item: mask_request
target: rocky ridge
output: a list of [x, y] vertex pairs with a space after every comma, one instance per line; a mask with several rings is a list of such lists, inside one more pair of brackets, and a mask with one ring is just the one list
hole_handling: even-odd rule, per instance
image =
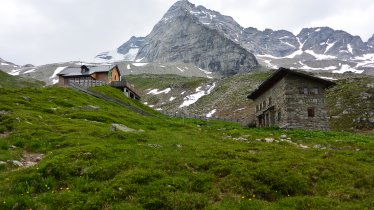
[[[163, 39], [160, 34], [160, 28], [164, 29], [167, 36], [170, 29], [171, 31], [175, 30], [172, 26], [171, 29], [162, 26], [170, 24], [177, 20], [181, 14], [193, 16], [195, 21], [200, 25], [214, 31], [242, 47], [249, 52], [255, 55], [261, 65], [271, 68], [286, 67], [307, 70], [315, 70], [334, 71], [337, 73], [342, 73], [348, 71], [371, 74], [374, 72], [374, 36], [364, 43], [359, 36], [354, 36], [342, 30], [337, 30], [327, 27], [304, 28], [297, 35], [285, 30], [278, 30], [266, 29], [262, 31], [252, 27], [246, 28], [242, 27], [231, 17], [223, 15], [216, 11], [210, 10], [202, 6], [197, 6], [185, 0], [182, 0], [175, 3], [155, 26], [153, 31], [146, 38], [147, 42], [153, 41], [153, 45], [144, 46], [143, 50], [138, 52], [137, 59], [147, 58], [151, 61], [155, 60], [155, 56], [161, 60], [169, 60], [173, 61], [174, 57], [171, 59], [164, 54], [160, 55], [161, 45], [171, 39], [179, 42], [174, 50], [178, 50], [183, 53], [184, 47], [182, 42], [187, 40], [176, 39], [175, 37], [168, 36]], [[155, 47], [155, 49], [150, 49], [150, 46]], [[191, 61], [187, 58], [186, 63]], [[140, 45], [145, 44], [140, 42]]]
[[224, 75], [228, 76], [243, 72], [247, 72], [259, 66], [255, 56], [246, 50], [238, 44], [223, 36], [215, 30], [205, 26], [199, 19], [194, 16], [191, 12], [195, 6], [187, 1], [179, 1], [173, 5], [159, 22], [155, 26], [152, 31], [145, 39], [144, 44], [135, 58], [147, 62], [177, 62], [192, 63], [200, 68]]

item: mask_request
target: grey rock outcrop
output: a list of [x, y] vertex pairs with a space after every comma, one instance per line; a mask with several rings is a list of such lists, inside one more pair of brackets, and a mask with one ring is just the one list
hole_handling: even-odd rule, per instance
[[243, 30], [243, 41], [242, 45], [248, 50], [256, 54], [265, 55], [270, 55], [278, 57], [282, 57], [291, 54], [297, 50], [300, 45], [295, 35], [288, 31], [284, 30], [280, 30], [276, 31], [269, 29], [265, 29], [264, 31], [260, 31], [255, 28], [251, 27]]
[[8, 71], [13, 70], [19, 68], [19, 66], [11, 62], [5, 60], [1, 58], [0, 59], [0, 70]]
[[341, 59], [347, 59], [356, 56], [361, 55], [368, 52], [368, 48], [359, 36], [354, 36], [344, 31], [338, 30], [334, 30], [328, 27], [317, 27], [315, 28], [303, 28], [297, 36], [302, 44], [303, 42], [302, 49], [303, 51], [307, 50], [311, 50], [315, 53], [334, 56]]
[[132, 49], [137, 49], [143, 46], [144, 40], [146, 38], [142, 37], [138, 37], [132, 36], [129, 40], [117, 48], [117, 52], [124, 55], [128, 53]]
[[372, 52], [374, 52], [374, 33], [373, 36], [367, 40], [369, 41], [366, 42], [366, 44], [371, 51]]
[[200, 22], [198, 18], [191, 14], [195, 6], [187, 1], [179, 1], [171, 7], [160, 22], [155, 26], [150, 34], [146, 38], [143, 46], [138, 53], [137, 58], [149, 62], [177, 62], [192, 63], [203, 69], [205, 69], [227, 76], [242, 72], [247, 72], [259, 66], [255, 56], [241, 46], [228, 38], [222, 35], [217, 31], [210, 28]]
[[134, 61], [140, 47], [142, 47], [144, 42], [144, 37], [138, 37], [132, 36], [129, 40], [117, 48], [116, 50], [103, 52], [94, 57], [99, 58], [105, 60], [112, 61], [116, 61], [120, 60], [125, 61]]

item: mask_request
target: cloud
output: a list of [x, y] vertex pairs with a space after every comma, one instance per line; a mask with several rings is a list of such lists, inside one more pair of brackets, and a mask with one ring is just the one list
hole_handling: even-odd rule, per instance
[[[176, 1], [172, 0], [140, 0], [136, 1], [130, 0], [37, 0], [26, 1], [22, 0], [10, 0], [1, 2], [0, 13], [0, 57], [19, 64], [33, 63], [40, 64], [76, 60], [87, 60], [91, 59], [100, 52], [113, 49], [125, 42], [132, 36], [144, 36], [148, 34], [168, 9]], [[374, 26], [370, 21], [374, 19], [374, 3], [370, 0], [317, 0], [311, 1], [287, 0], [190, 0], [194, 3], [233, 17], [236, 21], [244, 27], [256, 27], [262, 30], [266, 28], [278, 29], [285, 29], [297, 33], [304, 27], [321, 26], [329, 26], [335, 29], [342, 29], [354, 35], [361, 35], [365, 41], [374, 33]]]

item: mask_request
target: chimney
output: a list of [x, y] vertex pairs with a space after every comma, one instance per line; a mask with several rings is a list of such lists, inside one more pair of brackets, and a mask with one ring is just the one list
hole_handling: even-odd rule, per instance
[[87, 66], [83, 65], [81, 67], [81, 73], [84, 73], [89, 71], [89, 68]]

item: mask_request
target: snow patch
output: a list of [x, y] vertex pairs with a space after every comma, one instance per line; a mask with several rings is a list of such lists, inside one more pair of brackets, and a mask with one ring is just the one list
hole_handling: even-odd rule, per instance
[[128, 70], [132, 69], [131, 68], [130, 64], [128, 64], [127, 67]]
[[357, 70], [351, 67], [347, 64], [343, 64], [339, 70], [336, 70], [332, 72], [335, 73], [342, 73], [340, 74], [347, 72], [351, 72], [359, 74], [364, 72], [364, 70]]
[[348, 51], [353, 55], [353, 49], [351, 45], [349, 43], [347, 46]]
[[141, 58], [134, 61], [136, 62], [140, 62], [146, 57]]
[[214, 114], [216, 113], [216, 109], [211, 110], [208, 114], [206, 114], [207, 119], [208, 118], [211, 118], [213, 115]]
[[310, 50], [305, 50], [305, 52], [313, 56], [318, 60], [334, 59], [336, 59], [336, 57], [335, 56], [320, 54], [316, 54], [314, 51]]
[[183, 95], [184, 95], [186, 91], [184, 91], [180, 94]]
[[199, 68], [199, 70], [206, 74], [207, 75], [207, 79], [208, 78], [211, 79], [214, 77], [208, 76], [209, 75], [213, 74], [212, 73], [212, 72]]
[[52, 75], [51, 77], [50, 75], [50, 79], [52, 79], [57, 76], [58, 72], [59, 73], [66, 68], [68, 67], [66, 66], [64, 67], [57, 67], [53, 74]]
[[30, 72], [35, 72], [35, 69], [32, 69], [28, 70], [22, 73], [23, 74], [32, 73]]
[[128, 61], [134, 61], [138, 53], [139, 49], [140, 48], [131, 48], [129, 51], [129, 52], [124, 55], [123, 56], [123, 60]]
[[246, 109], [244, 108], [240, 108], [238, 109], [237, 109], [233, 112], [236, 112]]
[[49, 79], [52, 79], [52, 84], [54, 84], [58, 83], [59, 79], [57, 78], [56, 77], [58, 73], [59, 73], [66, 68], [68, 67], [66, 66], [64, 67], [57, 67], [53, 74], [52, 75]]
[[319, 76], [319, 78], [332, 81], [338, 80], [336, 78], [330, 77]]
[[158, 91], [158, 89], [154, 89], [149, 91], [147, 94], [150, 95], [148, 94], [157, 95], [163, 93], [167, 94], [168, 93], [171, 91], [171, 88], [167, 88], [161, 91]]
[[263, 60], [267, 65], [268, 69], [269, 68], [277, 69], [278, 67], [277, 66], [272, 64], [270, 60]]
[[[124, 59], [124, 55], [117, 52], [117, 50], [113, 50], [111, 51], [107, 51], [100, 54], [95, 57], [101, 60], [101, 61], [105, 61], [105, 62], [109, 61], [110, 62], [119, 61]], [[104, 58], [106, 57], [111, 57], [108, 59]]]
[[184, 72], [185, 70], [178, 67], [176, 67], [179, 71]]
[[300, 40], [297, 36], [297, 40], [299, 44], [299, 49], [293, 53], [289, 55], [284, 57], [285, 58], [293, 58], [298, 55], [300, 55], [304, 52], [303, 51], [302, 49], [306, 41], [303, 43], [302, 44]]
[[300, 61], [299, 60], [299, 64], [302, 66], [297, 69], [310, 70], [327, 70], [325, 71], [331, 70], [335, 70], [338, 68], [334, 66], [325, 67], [321, 68], [314, 68], [307, 65]]
[[196, 88], [196, 93], [185, 97], [184, 100], [184, 102], [178, 107], [180, 108], [187, 107], [193, 104], [199, 100], [202, 97], [206, 95], [209, 95], [214, 88], [215, 88], [216, 84], [216, 83], [211, 84], [213, 85], [208, 85], [206, 88], [208, 89], [205, 91], [200, 89], [203, 87], [200, 87]]
[[330, 48], [334, 46], [336, 42], [332, 42], [334, 43], [328, 43], [326, 49], [324, 53], [326, 53]]
[[133, 63], [131, 64], [137, 67], [140, 67], [148, 65], [148, 63]]
[[287, 42], [285, 42], [281, 40], [280, 41], [281, 43], [289, 46], [293, 48], [297, 48], [295, 46]]
[[15, 76], [19, 75], [21, 70], [12, 70], [9, 74], [13, 76]]
[[171, 102], [172, 101], [176, 99], [175, 97], [170, 97], [169, 101]]
[[256, 57], [272, 58], [273, 59], [280, 59], [283, 57], [276, 57], [271, 55], [265, 54], [262, 55], [258, 54], [257, 53]]

